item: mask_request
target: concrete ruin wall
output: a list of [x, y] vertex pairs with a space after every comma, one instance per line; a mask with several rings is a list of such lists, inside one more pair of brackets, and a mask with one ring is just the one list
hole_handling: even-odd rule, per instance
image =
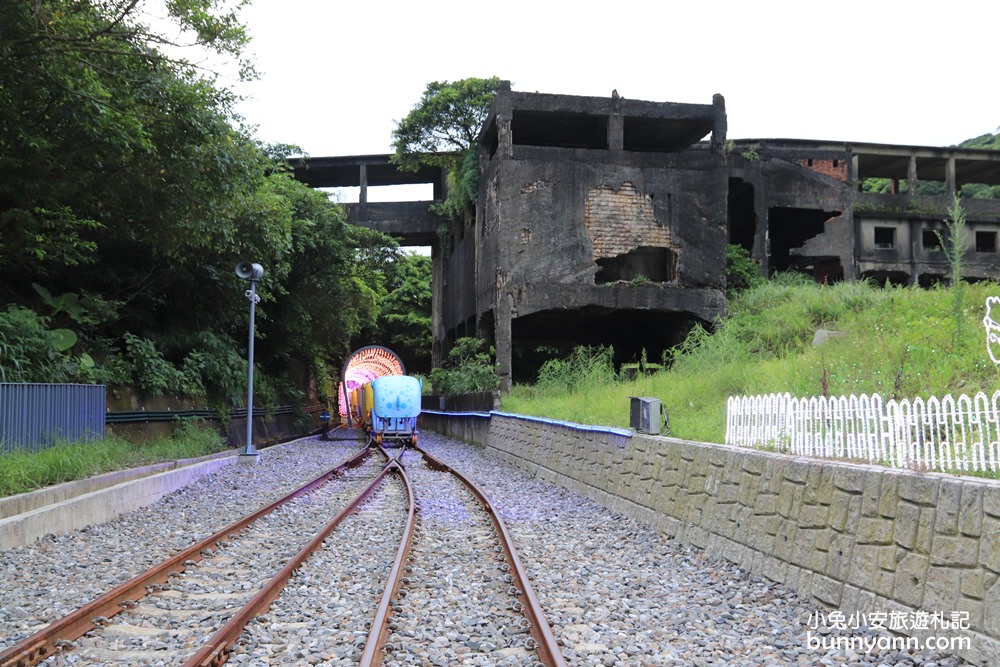
[[618, 97], [598, 98], [511, 92], [508, 86], [498, 93], [479, 140], [480, 184], [475, 233], [475, 312], [454, 313], [447, 332], [457, 337], [460, 323], [475, 319], [479, 334], [494, 344], [502, 390], [510, 387], [515, 350], [526, 378], [540, 359], [526, 360], [538, 350], [612, 344], [619, 364], [648, 352], [656, 359], [697, 321], [711, 322], [724, 311], [727, 174], [722, 142], [725, 136], [724, 100], [717, 95], [709, 105], [642, 102]]
[[[621, 259], [643, 269], [642, 261], [626, 257], [639, 249], [662, 250], [663, 269], [651, 268], [643, 277], [678, 287], [724, 288], [724, 256], [726, 240], [724, 223], [725, 179], [708, 158], [684, 171], [642, 168], [615, 163], [613, 154], [603, 154], [588, 162], [513, 159], [503, 162], [492, 185], [502, 206], [486, 207], [483, 237], [495, 236], [496, 254], [480, 254], [480, 295], [496, 299], [496, 269], [501, 266], [505, 285], [549, 283], [593, 286], [600, 283], [601, 261]], [[627, 266], [620, 269], [621, 281], [634, 279]], [[614, 275], [602, 282], [615, 282]]]
[[[752, 206], [747, 196], [730, 198], [729, 224], [735, 225], [740, 243], [749, 249], [766, 274], [790, 268], [812, 273], [817, 280], [841, 279], [928, 285], [946, 278], [950, 267], [937, 244], [935, 231], [942, 231], [954, 193], [966, 185], [996, 184], [1000, 177], [1000, 151], [782, 140], [738, 141], [729, 155], [730, 176], [736, 192], [752, 190]], [[1000, 243], [1000, 202], [963, 196], [962, 204], [967, 217], [965, 277], [972, 280], [996, 278]], [[862, 184], [869, 178], [881, 179], [887, 192], [862, 192]], [[921, 185], [936, 183], [941, 194], [921, 194]], [[933, 192], [933, 186], [922, 192]]]

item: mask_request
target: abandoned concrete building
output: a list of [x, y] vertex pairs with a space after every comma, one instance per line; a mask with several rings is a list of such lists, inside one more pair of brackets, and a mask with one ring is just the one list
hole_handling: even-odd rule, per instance
[[[434, 262], [433, 311], [435, 365], [458, 337], [480, 335], [495, 346], [503, 389], [515, 378], [529, 379], [541, 360], [582, 345], [613, 345], [618, 363], [646, 357], [657, 362], [663, 351], [679, 342], [696, 322], [710, 324], [725, 311], [726, 246], [744, 246], [766, 276], [783, 269], [804, 272], [821, 281], [872, 279], [883, 283], [931, 285], [949, 272], [940, 237], [954, 195], [970, 184], [1000, 185], [1000, 151], [773, 139], [727, 141], [727, 118], [722, 95], [703, 105], [517, 92], [502, 86], [480, 134], [479, 204], [474, 222], [448, 225], [428, 212], [428, 202], [368, 203], [368, 186], [432, 182], [435, 200], [444, 196], [445, 174], [432, 169], [416, 174], [395, 172], [388, 155], [307, 159], [295, 168], [296, 177], [316, 187], [360, 187], [359, 202], [348, 206], [351, 221], [394, 234], [406, 245], [432, 245]], [[971, 280], [1000, 278], [1000, 201], [964, 198], [967, 248], [964, 275]]]

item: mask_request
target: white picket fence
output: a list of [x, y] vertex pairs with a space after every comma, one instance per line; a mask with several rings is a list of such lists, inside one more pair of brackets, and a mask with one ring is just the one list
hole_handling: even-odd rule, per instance
[[996, 471], [1000, 458], [1000, 394], [999, 390], [991, 397], [981, 392], [972, 397], [967, 396], [883, 401], [879, 395], [795, 398], [788, 394], [730, 397], [727, 406], [726, 444], [773, 449], [805, 456], [837, 458], [885, 464], [896, 467], [944, 471]]

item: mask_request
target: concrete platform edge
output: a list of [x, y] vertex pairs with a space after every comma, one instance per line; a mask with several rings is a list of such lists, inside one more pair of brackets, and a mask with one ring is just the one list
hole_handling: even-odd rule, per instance
[[[136, 469], [107, 474], [88, 479], [62, 484], [21, 496], [37, 496], [30, 501], [20, 500], [21, 506], [33, 505], [31, 509], [0, 519], [0, 552], [30, 544], [45, 535], [63, 533], [106, 522], [122, 514], [153, 503], [168, 494], [224, 467], [236, 463], [241, 449], [198, 459], [163, 463]], [[265, 453], [294, 443], [298, 440], [265, 449]]]
[[0, 551], [27, 545], [48, 534], [66, 532], [109, 521], [124, 513], [155, 502], [172, 491], [235, 462], [234, 456], [211, 460], [151, 475], [74, 497], [7, 518], [0, 521]]
[[65, 482], [33, 491], [0, 498], [0, 520], [22, 514], [82, 495], [153, 475], [210, 460], [233, 456], [236, 450], [231, 450], [199, 458], [170, 461], [100, 474], [84, 479]]

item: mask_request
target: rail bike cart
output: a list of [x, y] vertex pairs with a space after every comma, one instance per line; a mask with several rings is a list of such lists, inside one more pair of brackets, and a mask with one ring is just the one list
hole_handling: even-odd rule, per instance
[[418, 436], [417, 431], [417, 422], [421, 409], [421, 395], [422, 381], [416, 377], [395, 375], [379, 377], [371, 382], [372, 397], [370, 437], [379, 445], [387, 441], [396, 441], [402, 444], [416, 444]]

